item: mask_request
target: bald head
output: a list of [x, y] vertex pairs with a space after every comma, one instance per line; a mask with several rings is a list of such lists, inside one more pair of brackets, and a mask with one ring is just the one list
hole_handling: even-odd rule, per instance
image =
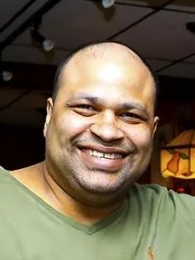
[[[128, 47], [122, 44], [114, 42], [100, 42], [87, 45], [75, 51], [69, 55], [65, 61], [58, 68], [56, 73], [54, 86], [53, 93], [53, 100], [55, 100], [58, 93], [58, 91], [62, 84], [62, 80], [66, 80], [67, 75], [74, 73], [75, 78], [84, 67], [92, 74], [97, 73], [96, 69], [98, 65], [100, 67], [104, 66], [104, 70], [101, 71], [102, 75], [99, 76], [110, 78], [109, 77], [110, 74], [114, 74], [117, 81], [117, 67], [126, 65], [126, 71], [127, 75], [131, 70], [135, 71], [134, 76], [141, 78], [143, 77], [143, 81], [147, 77], [151, 80], [153, 88], [154, 97], [154, 101], [156, 104], [157, 88], [157, 81], [155, 76], [150, 68], [146, 62], [136, 52], [132, 50]], [[106, 66], [107, 63], [110, 66]]]
[[108, 57], [111, 56], [118, 60], [120, 56], [120, 58], [125, 60], [130, 58], [142, 62], [138, 55], [126, 46], [118, 43], [112, 42], [101, 42], [103, 43], [92, 44], [94, 45], [89, 45], [77, 51], [72, 57], [72, 58], [85, 59], [90, 58], [94, 60], [98, 60], [99, 59], [104, 60]]

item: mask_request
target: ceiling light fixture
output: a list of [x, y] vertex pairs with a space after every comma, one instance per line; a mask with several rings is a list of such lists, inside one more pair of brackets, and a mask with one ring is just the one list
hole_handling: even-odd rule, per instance
[[2, 61], [2, 53], [0, 50], [0, 80], [4, 80], [2, 81], [6, 82], [10, 81], [13, 77], [13, 73], [10, 71], [8, 66], [7, 65], [5, 66]]
[[3, 81], [7, 82], [11, 80], [13, 77], [13, 73], [10, 71], [5, 70], [3, 71], [2, 72], [2, 77]]
[[32, 28], [31, 31], [31, 38], [37, 43], [43, 47], [44, 51], [49, 52], [54, 49], [55, 45], [53, 41], [53, 40], [45, 38], [44, 36], [39, 33], [36, 29]]
[[109, 8], [113, 6], [115, 2], [115, 0], [102, 0], [102, 6], [105, 8]]

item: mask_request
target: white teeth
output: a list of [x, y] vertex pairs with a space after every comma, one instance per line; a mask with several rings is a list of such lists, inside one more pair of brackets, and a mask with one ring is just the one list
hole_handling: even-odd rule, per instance
[[86, 151], [90, 154], [89, 155], [100, 158], [113, 159], [118, 159], [122, 158], [122, 155], [121, 154], [117, 154], [113, 153], [112, 154], [108, 153], [103, 153], [93, 150], [88, 150]]

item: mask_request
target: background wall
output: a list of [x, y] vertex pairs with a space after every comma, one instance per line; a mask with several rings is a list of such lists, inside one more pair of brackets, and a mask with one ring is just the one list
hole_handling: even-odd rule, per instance
[[44, 138], [42, 133], [42, 129], [30, 128], [20, 127], [8, 125], [0, 125], [0, 165], [5, 168], [10, 170], [19, 168], [27, 166], [36, 163], [40, 161], [44, 158]]

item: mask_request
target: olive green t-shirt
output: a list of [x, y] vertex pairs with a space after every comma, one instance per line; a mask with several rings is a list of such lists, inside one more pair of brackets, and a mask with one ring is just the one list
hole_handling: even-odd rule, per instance
[[92, 226], [88, 226], [77, 223], [58, 212], [29, 190], [2, 168], [0, 168], [0, 260], [191, 260], [195, 259], [195, 198], [187, 195], [180, 195], [156, 185], [140, 185], [136, 184], [129, 189], [128, 197], [121, 206], [114, 213], [98, 223]]

